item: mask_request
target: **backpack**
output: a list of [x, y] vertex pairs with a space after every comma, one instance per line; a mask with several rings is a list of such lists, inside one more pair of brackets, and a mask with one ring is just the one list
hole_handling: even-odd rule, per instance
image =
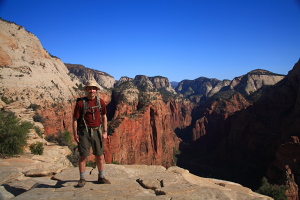
[[85, 97], [77, 98], [77, 102], [79, 101], [83, 101], [83, 108], [81, 114], [81, 118], [78, 119], [78, 126], [85, 126], [87, 130], [87, 126], [85, 121], [84, 118], [85, 115], [87, 110], [90, 109], [95, 108], [99, 108], [101, 116], [103, 114], [100, 99], [97, 95], [96, 97], [97, 101], [96, 106], [90, 107], [88, 107], [88, 101], [87, 97]]

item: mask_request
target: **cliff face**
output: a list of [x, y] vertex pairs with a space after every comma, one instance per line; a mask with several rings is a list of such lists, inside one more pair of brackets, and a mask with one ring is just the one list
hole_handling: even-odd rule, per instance
[[47, 133], [57, 133], [57, 130], [63, 130], [70, 127], [71, 118], [70, 117], [72, 101], [76, 95], [74, 89], [76, 86], [74, 82], [73, 83], [68, 75], [68, 70], [60, 59], [50, 56], [46, 50], [42, 47], [40, 42], [37, 37], [20, 26], [13, 23], [10, 23], [1, 19], [0, 24], [0, 72], [1, 76], [0, 80], [1, 86], [0, 90], [1, 96], [6, 98], [9, 100], [17, 101], [21, 106], [27, 107], [31, 104], [36, 104], [41, 106], [40, 114], [46, 118], [44, 126]]
[[179, 140], [174, 131], [175, 125], [171, 125], [173, 121], [171, 113], [167, 106], [162, 102], [153, 103], [153, 105], [143, 108], [143, 113], [132, 114], [131, 117], [117, 117], [115, 123], [121, 123], [114, 130], [113, 135], [109, 141], [108, 148], [105, 155], [108, 160], [120, 162], [122, 164], [156, 164], [169, 167], [175, 164], [174, 158], [175, 150], [178, 149]]
[[[183, 154], [179, 160], [179, 166], [189, 169], [194, 173], [199, 174], [209, 174], [218, 178], [233, 180], [253, 188], [259, 185], [259, 180], [265, 175], [271, 183], [275, 184], [288, 186], [287, 195], [292, 199], [298, 199], [299, 169], [300, 150], [299, 141], [299, 113], [300, 62], [298, 62], [286, 77], [273, 86], [267, 87], [259, 94], [259, 98], [255, 101], [251, 103], [241, 94], [242, 92], [250, 94], [249, 87], [242, 87], [241, 93], [233, 91], [228, 91], [222, 92], [198, 106], [193, 113], [193, 119], [190, 128], [192, 134], [188, 138], [191, 142], [189, 146], [182, 146]], [[237, 91], [243, 80], [243, 76], [235, 87]], [[188, 160], [193, 160], [192, 164], [185, 160], [184, 156], [190, 156]], [[263, 82], [256, 81], [257, 87]], [[263, 76], [255, 74], [254, 77]], [[249, 75], [247, 75], [247, 80], [250, 80]]]
[[116, 87], [117, 87], [125, 82], [131, 81], [134, 85], [138, 85], [140, 90], [147, 92], [160, 91], [169, 93], [176, 94], [176, 93], [168, 79], [168, 78], [160, 76], [150, 77], [148, 77], [144, 75], [138, 75], [134, 78], [125, 77], [121, 77], [119, 81], [116, 83]]
[[237, 167], [243, 163], [251, 168], [255, 170], [265, 170], [269, 179], [278, 184], [292, 183], [292, 179], [295, 175], [295, 181], [298, 185], [300, 178], [298, 170], [300, 155], [299, 136], [300, 120], [299, 116], [300, 110], [299, 104], [300, 86], [300, 61], [297, 62], [286, 78], [274, 86], [263, 92], [262, 97], [255, 103], [232, 120], [232, 126], [229, 132], [228, 141], [228, 154]]
[[84, 84], [89, 80], [94, 80], [103, 88], [111, 88], [114, 86], [115, 80], [113, 77], [108, 74], [104, 72], [99, 71], [84, 67], [83, 65], [73, 64], [65, 64], [69, 71], [69, 72], [73, 74]]
[[168, 167], [175, 164], [174, 157], [180, 141], [175, 132], [176, 129], [180, 130], [190, 125], [191, 121], [191, 113], [193, 106], [192, 102], [177, 99], [167, 100], [163, 98], [160, 92], [157, 92], [151, 81], [145, 76], [138, 76], [134, 79], [123, 79], [114, 90], [112, 96], [112, 102], [115, 106], [115, 111], [112, 119], [110, 123], [110, 128], [112, 136], [108, 142], [107, 149], [105, 153], [108, 162], [115, 161], [125, 164], [159, 164]]
[[250, 72], [245, 75], [238, 77], [234, 78], [230, 84], [230, 88], [235, 90], [239, 92], [245, 96], [251, 95], [252, 94], [261, 88], [265, 86], [269, 86], [274, 85], [285, 77], [284, 75], [275, 74], [265, 70], [258, 69]]
[[[227, 99], [220, 99], [218, 98], [208, 102], [206, 104], [198, 106], [193, 112], [193, 118], [195, 122], [192, 126], [191, 138], [194, 142], [199, 139], [204, 135], [209, 138], [215, 138], [212, 140], [221, 140], [225, 136], [228, 129], [228, 117], [246, 108], [251, 104], [239, 93], [234, 93]], [[213, 146], [218, 143], [211, 141]]]
[[158, 89], [162, 89], [168, 92], [170, 92], [174, 94], [176, 93], [168, 79], [169, 78], [158, 76], [154, 77], [149, 77], [149, 79], [152, 83], [154, 87]]

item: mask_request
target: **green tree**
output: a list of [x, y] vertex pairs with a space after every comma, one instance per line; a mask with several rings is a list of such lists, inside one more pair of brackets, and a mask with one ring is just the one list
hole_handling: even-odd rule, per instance
[[17, 118], [13, 112], [10, 112], [0, 111], [0, 154], [3, 156], [11, 156], [23, 153], [24, 148], [27, 144], [29, 129], [33, 128], [33, 124], [29, 122], [22, 122]]
[[262, 180], [262, 184], [261, 186], [256, 192], [264, 195], [269, 196], [275, 199], [276, 200], [287, 200], [287, 197], [285, 196], [285, 192], [287, 189], [287, 187], [283, 185], [279, 186], [275, 184], [274, 185], [270, 184], [266, 178], [264, 176]]

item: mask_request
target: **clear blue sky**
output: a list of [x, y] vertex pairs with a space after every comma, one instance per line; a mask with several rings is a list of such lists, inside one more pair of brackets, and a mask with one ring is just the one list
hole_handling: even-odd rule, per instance
[[286, 74], [300, 58], [300, 0], [85, 0], [0, 0], [0, 17], [24, 27], [39, 38], [44, 48], [53, 55], [58, 57], [65, 63], [79, 64], [108, 73], [117, 80], [122, 76], [127, 76], [133, 78], [138, 75], [154, 76], [158, 75], [166, 77], [171, 81], [192, 80], [201, 76], [220, 79], [232, 79], [255, 69], [265, 69], [275, 73]]

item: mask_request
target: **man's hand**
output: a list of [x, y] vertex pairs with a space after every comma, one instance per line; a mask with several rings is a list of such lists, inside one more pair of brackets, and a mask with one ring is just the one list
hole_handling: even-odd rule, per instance
[[74, 138], [77, 143], [79, 143], [80, 142], [78, 134], [74, 134]]
[[102, 136], [104, 138], [102, 139], [107, 139], [108, 137], [107, 132], [103, 132]]
[[73, 133], [74, 139], [77, 143], [81, 142], [79, 140], [79, 137], [77, 133], [77, 119], [73, 117]]

